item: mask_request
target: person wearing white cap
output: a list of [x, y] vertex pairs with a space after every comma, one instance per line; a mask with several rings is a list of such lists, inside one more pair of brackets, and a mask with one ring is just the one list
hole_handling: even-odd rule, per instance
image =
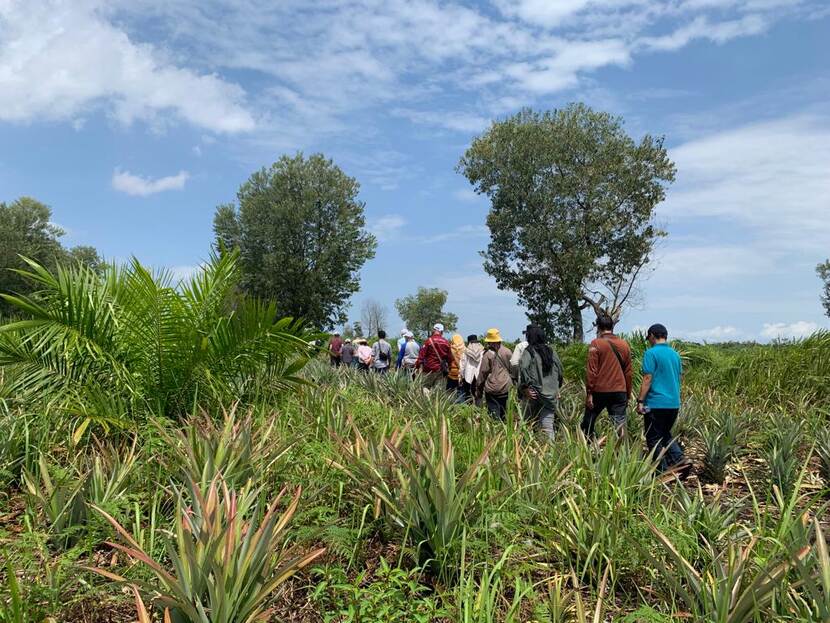
[[436, 323], [433, 327], [433, 332], [420, 349], [415, 366], [416, 370], [421, 371], [424, 375], [424, 387], [429, 388], [440, 386], [443, 390], [446, 386], [446, 378], [453, 359], [449, 342], [443, 336], [444, 328], [441, 323]]
[[404, 351], [406, 343], [406, 334], [409, 330], [405, 327], [400, 330], [400, 337], [397, 342], [397, 350], [396, 369], [400, 369], [402, 364], [402, 360], [404, 355]]
[[414, 373], [415, 365], [418, 359], [420, 348], [418, 342], [414, 340], [414, 335], [411, 331], [407, 331], [404, 337], [405, 338], [405, 342], [399, 354], [399, 363], [398, 367], [404, 369], [411, 377]]

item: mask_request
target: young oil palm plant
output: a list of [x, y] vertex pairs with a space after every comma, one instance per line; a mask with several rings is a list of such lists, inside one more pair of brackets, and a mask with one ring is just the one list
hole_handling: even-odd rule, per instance
[[30, 296], [3, 294], [5, 301], [15, 307], [23, 319], [0, 326], [0, 367], [8, 371], [9, 394], [19, 401], [80, 418], [75, 437], [80, 437], [92, 422], [106, 427], [127, 425], [139, 414], [173, 415], [189, 410], [195, 402], [225, 402], [257, 392], [277, 390], [300, 382], [296, 375], [309, 354], [308, 337], [298, 321], [278, 318], [275, 304], [244, 298], [237, 291], [239, 272], [236, 253], [215, 255], [188, 280], [177, 285], [168, 272], [153, 274], [136, 260], [122, 267], [109, 266], [102, 276], [80, 265], [58, 266], [53, 272], [28, 259], [29, 270], [19, 272], [40, 289]]

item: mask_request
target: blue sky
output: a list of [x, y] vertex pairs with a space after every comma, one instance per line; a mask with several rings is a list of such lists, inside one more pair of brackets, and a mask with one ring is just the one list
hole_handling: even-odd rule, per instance
[[678, 168], [677, 181], [658, 210], [658, 220], [668, 231], [634, 305], [623, 316], [624, 331], [663, 321], [673, 334], [703, 340], [758, 339], [798, 336], [829, 324], [821, 309], [815, 265], [830, 253], [830, 1], [814, 0], [496, 0], [481, 2], [414, 0], [231, 1], [227, 0], [0, 0], [0, 201], [28, 194], [50, 204], [69, 244], [93, 244], [112, 260], [136, 256], [146, 263], [186, 274], [208, 255], [214, 206], [233, 200], [237, 188], [253, 171], [286, 153], [322, 151], [361, 182], [369, 226], [380, 238], [377, 256], [362, 270], [362, 289], [352, 302], [354, 320], [366, 298], [387, 306], [393, 331], [400, 327], [392, 302], [420, 286], [445, 287], [464, 334], [496, 326], [515, 337], [525, 323], [524, 311], [483, 272], [478, 252], [487, 245], [486, 204], [453, 169], [472, 137], [496, 120], [527, 106], [544, 109], [581, 101], [624, 117], [631, 135], [663, 134]]

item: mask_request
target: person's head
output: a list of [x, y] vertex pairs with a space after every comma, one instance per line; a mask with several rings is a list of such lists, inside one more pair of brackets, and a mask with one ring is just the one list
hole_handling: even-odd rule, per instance
[[493, 349], [497, 349], [501, 346], [502, 338], [498, 329], [496, 328], [492, 328], [487, 330], [484, 340], [486, 347]]
[[601, 333], [606, 332], [613, 331], [614, 327], [614, 322], [610, 315], [602, 314], [597, 317], [596, 324], [597, 330]]
[[405, 327], [401, 329], [400, 334], [402, 337], [406, 337], [407, 332], [408, 334], [408, 329]]
[[470, 344], [474, 343], [478, 343], [478, 336], [474, 334], [467, 336], [467, 343]]
[[408, 341], [410, 341], [414, 339], [414, 335], [410, 330], [409, 332], [408, 330], [404, 332], [403, 337]]
[[439, 323], [436, 323], [433, 327], [433, 333], [438, 334], [443, 334], [444, 332], [444, 328], [443, 324]]
[[529, 346], [546, 344], [546, 337], [542, 328], [537, 325], [530, 324], [525, 331], [525, 337]]
[[459, 334], [454, 334], [452, 337], [452, 343], [454, 347], [459, 348], [463, 347], [464, 346], [464, 342], [463, 337]]
[[378, 338], [381, 339], [385, 339], [386, 337], [386, 332], [383, 330], [379, 330], [378, 333]]
[[333, 337], [340, 337], [340, 333], [337, 331], [335, 331], [333, 335], [335, 336]]
[[347, 338], [344, 343], [347, 344], [351, 344], [351, 340]]
[[666, 327], [662, 324], [656, 323], [649, 327], [647, 331], [647, 338], [650, 344], [654, 344], [660, 342], [665, 342], [668, 337], [668, 332]]

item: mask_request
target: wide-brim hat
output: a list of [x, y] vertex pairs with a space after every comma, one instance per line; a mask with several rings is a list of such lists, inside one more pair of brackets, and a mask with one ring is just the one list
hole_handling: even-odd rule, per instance
[[488, 343], [493, 343], [502, 342], [502, 338], [498, 329], [496, 328], [492, 328], [487, 331], [485, 336], [484, 341]]

